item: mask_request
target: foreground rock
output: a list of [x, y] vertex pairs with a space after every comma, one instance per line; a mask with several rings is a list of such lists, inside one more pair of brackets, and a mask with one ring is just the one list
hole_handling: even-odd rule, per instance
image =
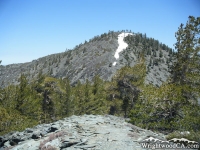
[[6, 149], [8, 148], [14, 150], [35, 150], [39, 149], [43, 150], [47, 149], [60, 150], [58, 149], [67, 150], [77, 150], [84, 149], [93, 150], [91, 149], [100, 150], [141, 150], [142, 148], [140, 144], [141, 140], [149, 137], [153, 137], [165, 140], [164, 135], [155, 133], [151, 131], [142, 129], [126, 122], [124, 118], [117, 117], [109, 115], [102, 116], [98, 115], [84, 115], [82, 116], [72, 116], [56, 122], [49, 124], [43, 124], [36, 126], [32, 129], [28, 128], [22, 132], [13, 132], [6, 135], [0, 137], [0, 150]]

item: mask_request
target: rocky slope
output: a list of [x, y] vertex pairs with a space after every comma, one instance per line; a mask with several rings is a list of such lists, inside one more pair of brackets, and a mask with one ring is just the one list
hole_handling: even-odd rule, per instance
[[[181, 150], [180, 145], [180, 141], [186, 141], [196, 146], [192, 149], [184, 147], [185, 150], [191, 150], [198, 149], [199, 145], [197, 142], [188, 140], [183, 138], [179, 139], [175, 138], [167, 141], [164, 135], [160, 133], [156, 133], [149, 130], [142, 129], [127, 122], [128, 119], [123, 118], [110, 115], [85, 115], [81, 116], [72, 116], [58, 121], [50, 124], [42, 124], [38, 125], [33, 128], [28, 128], [22, 132], [12, 132], [3, 136], [0, 136], [0, 150], [39, 150], [103, 150], [138, 150], [155, 149], [155, 145], [157, 144], [156, 149], [160, 150], [165, 149], [158, 146], [163, 145], [178, 146]], [[178, 149], [174, 147], [170, 147], [171, 150]], [[151, 147], [147, 147], [146, 143], [152, 146]], [[175, 141], [179, 143], [178, 145], [176, 145]]]
[[[21, 73], [26, 74], [29, 81], [36, 77], [39, 72], [55, 77], [60, 78], [67, 77], [71, 80], [71, 84], [75, 84], [79, 80], [83, 83], [87, 78], [90, 82], [95, 75], [99, 75], [102, 79], [106, 80], [110, 80], [117, 70], [126, 65], [134, 66], [138, 59], [143, 49], [149, 50], [155, 53], [145, 55], [146, 63], [148, 70], [146, 78], [146, 83], [151, 83], [155, 85], [161, 85], [163, 81], [166, 81], [170, 74], [169, 74], [167, 61], [170, 55], [168, 51], [160, 46], [160, 49], [155, 50], [154, 46], [149, 46], [145, 47], [145, 45], [151, 45], [147, 43], [148, 39], [145, 38], [146, 43], [136, 39], [136, 42], [134, 39], [135, 34], [128, 36], [132, 36], [132, 47], [128, 46], [124, 51], [119, 54], [119, 59], [116, 60], [114, 56], [117, 49], [119, 45], [118, 40], [118, 35], [122, 32], [109, 32], [93, 38], [88, 42], [87, 41], [83, 44], [79, 44], [72, 50], [68, 50], [62, 53], [54, 54], [40, 58], [31, 62], [24, 63], [20, 64], [12, 64], [4, 66], [0, 66], [0, 86], [3, 87], [7, 86], [9, 84], [18, 84], [18, 79]], [[149, 65], [151, 60], [159, 60], [159, 63], [155, 62], [152, 63], [152, 66]], [[161, 51], [163, 55], [162, 58], [158, 56]], [[152, 40], [152, 41], [158, 45], [158, 41]], [[112, 64], [116, 61], [116, 65]], [[142, 34], [140, 39], [143, 39]]]
[[82, 149], [109, 150], [123, 150], [139, 150], [143, 149], [140, 142], [149, 137], [153, 137], [164, 141], [166, 140], [164, 135], [159, 133], [155, 133], [149, 130], [142, 129], [126, 122], [124, 118], [108, 115], [103, 116], [97, 115], [85, 115], [81, 116], [72, 116], [56, 122], [49, 124], [44, 124], [38, 125], [33, 128], [28, 128], [22, 132], [13, 132], [6, 135], [0, 137], [0, 150], [6, 149], [8, 148], [14, 150], [35, 150], [39, 149], [44, 150], [52, 148], [53, 149], [71, 150], [75, 149], [78, 150]]

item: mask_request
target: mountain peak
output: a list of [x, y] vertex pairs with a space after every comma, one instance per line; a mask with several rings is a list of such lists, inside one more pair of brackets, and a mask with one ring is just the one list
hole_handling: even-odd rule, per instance
[[137, 63], [138, 59], [144, 54], [147, 66], [153, 61], [153, 65], [149, 67], [149, 74], [148, 72], [146, 83], [151, 83], [155, 85], [161, 85], [164, 80], [165, 82], [169, 75], [168, 70], [168, 66], [167, 61], [170, 59], [169, 48], [155, 40], [147, 37], [141, 34], [136, 34], [129, 32], [115, 32], [111, 31], [98, 36], [94, 37], [87, 42], [77, 45], [73, 50], [69, 50], [62, 53], [54, 54], [43, 57], [38, 59], [31, 62], [19, 64], [13, 64], [5, 66], [0, 66], [0, 86], [3, 87], [7, 86], [9, 84], [18, 84], [18, 79], [21, 73], [26, 74], [29, 81], [33, 80], [39, 72], [58, 78], [66, 77], [70, 79], [71, 84], [76, 84], [79, 80], [84, 83], [87, 78], [90, 82], [95, 75], [99, 75], [102, 79], [110, 81], [115, 72], [122, 67], [126, 65], [133, 66]]

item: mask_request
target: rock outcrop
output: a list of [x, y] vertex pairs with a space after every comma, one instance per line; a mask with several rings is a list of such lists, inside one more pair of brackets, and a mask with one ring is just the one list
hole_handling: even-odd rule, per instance
[[127, 122], [124, 118], [108, 115], [103, 116], [97, 115], [84, 115], [82, 116], [72, 116], [56, 122], [49, 124], [42, 124], [38, 125], [33, 128], [28, 128], [21, 132], [12, 132], [0, 137], [0, 150], [6, 149], [17, 150], [45, 150], [49, 149], [60, 150], [58, 149], [67, 150], [93, 149], [98, 150], [135, 150], [141, 150], [142, 148], [140, 142], [142, 140], [149, 137], [154, 137], [165, 141], [165, 136], [162, 134], [155, 133], [149, 130], [142, 129]]

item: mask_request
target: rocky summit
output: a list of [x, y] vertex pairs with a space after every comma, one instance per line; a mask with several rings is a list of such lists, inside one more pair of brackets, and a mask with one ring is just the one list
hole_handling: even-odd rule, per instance
[[28, 128], [21, 132], [12, 132], [1, 137], [0, 138], [0, 144], [1, 146], [0, 150], [8, 149], [15, 150], [51, 150], [60, 150], [58, 149], [67, 150], [82, 150], [80, 149], [95, 150], [139, 150], [143, 149], [140, 142], [144, 139], [150, 137], [158, 138], [165, 141], [165, 136], [162, 134], [155, 133], [149, 130], [142, 129], [127, 122], [127, 120], [123, 118], [110, 115], [103, 115], [105, 116], [97, 115], [85, 115], [81, 116], [72, 116], [58, 121], [53, 123], [47, 124], [42, 124], [38, 125], [33, 128]]
[[18, 80], [21, 74], [25, 74], [30, 82], [37, 77], [40, 72], [56, 78], [63, 78], [68, 77], [72, 85], [76, 84], [80, 80], [83, 84], [87, 79], [91, 82], [95, 75], [99, 75], [102, 79], [106, 81], [110, 81], [115, 74], [117, 70], [123, 67], [128, 65], [132, 67], [136, 64], [142, 55], [145, 57], [145, 63], [148, 69], [147, 75], [146, 76], [145, 83], [154, 85], [159, 86], [168, 79], [169, 75], [169, 66], [172, 62], [172, 49], [152, 38], [147, 38], [146, 34], [134, 33], [116, 32], [112, 31], [93, 38], [78, 45], [73, 49], [68, 49], [64, 52], [50, 55], [39, 58], [30, 62], [23, 63], [17, 64], [11, 64], [4, 66], [0, 64], [0, 87], [5, 87], [11, 84], [17, 85], [19, 82]]

